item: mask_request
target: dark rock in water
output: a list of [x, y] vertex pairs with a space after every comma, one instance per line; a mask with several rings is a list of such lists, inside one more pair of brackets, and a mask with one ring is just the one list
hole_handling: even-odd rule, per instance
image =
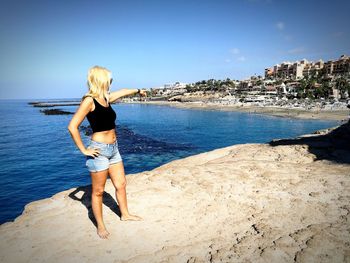
[[93, 135], [91, 134], [93, 133], [91, 128], [90, 125], [86, 126], [82, 125], [79, 127], [79, 131], [80, 131], [84, 133], [84, 135], [89, 136]]
[[185, 151], [192, 150], [195, 146], [187, 144], [182, 144], [166, 142], [157, 140], [151, 137], [135, 133], [125, 125], [117, 125], [117, 129], [118, 135], [117, 135], [119, 143], [118, 144], [121, 152], [126, 153], [132, 153], [143, 154], [147, 153], [152, 154], [157, 154], [161, 155], [165, 153], [175, 152], [180, 151]]
[[34, 107], [47, 107], [64, 106], [75, 106], [80, 105], [80, 101], [68, 101], [64, 100], [66, 101], [60, 101], [42, 102], [28, 102], [28, 104], [33, 106]]
[[65, 103], [67, 104], [59, 103], [39, 103], [37, 104], [33, 104], [33, 107], [48, 107], [63, 106], [77, 106], [81, 104], [79, 103]]
[[33, 105], [38, 104], [41, 102], [28, 102], [29, 105]]
[[[129, 154], [132, 153], [141, 154], [148, 153], [158, 155], [165, 153], [181, 151], [185, 151], [192, 150], [195, 146], [187, 144], [170, 143], [162, 141], [157, 140], [147, 136], [135, 133], [125, 125], [116, 125], [117, 136], [118, 142], [118, 147], [121, 152]], [[89, 124], [88, 126], [81, 125], [78, 130], [82, 131], [86, 136], [91, 136], [93, 132]]]
[[39, 105], [36, 104], [32, 106], [35, 107], [47, 108], [51, 107], [51, 108], [55, 106], [56, 105], [43, 105], [39, 104], [41, 105], [37, 104]]
[[46, 109], [44, 110], [40, 110], [40, 112], [42, 112], [46, 115], [63, 115], [74, 114], [74, 113], [66, 111], [65, 111], [58, 109]]

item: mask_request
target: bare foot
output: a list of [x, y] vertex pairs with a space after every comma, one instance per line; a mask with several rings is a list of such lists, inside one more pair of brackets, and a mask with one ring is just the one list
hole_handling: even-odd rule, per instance
[[107, 239], [110, 233], [104, 228], [98, 228], [97, 233], [102, 239]]
[[129, 215], [122, 215], [121, 218], [122, 221], [129, 221], [127, 220], [134, 221], [139, 221], [144, 219], [136, 215], [127, 214]]

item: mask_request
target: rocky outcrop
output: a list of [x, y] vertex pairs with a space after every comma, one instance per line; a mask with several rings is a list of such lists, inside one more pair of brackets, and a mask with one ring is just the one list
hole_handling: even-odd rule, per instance
[[0, 262], [349, 262], [350, 218], [350, 165], [348, 161], [350, 148], [341, 146], [348, 138], [349, 122], [330, 131], [289, 139], [276, 140], [266, 144], [243, 144], [231, 146], [173, 161], [150, 171], [127, 175], [128, 204], [130, 212], [142, 216], [144, 221], [119, 221], [120, 213], [114, 194], [114, 187], [109, 179], [106, 184], [103, 207], [105, 223], [111, 235], [106, 241], [97, 236], [90, 200], [91, 185], [68, 189], [49, 198], [33, 202], [25, 206], [24, 213], [14, 221], [1, 225]]
[[193, 93], [187, 93], [170, 97], [169, 99], [168, 97], [168, 101], [188, 102], [201, 102], [205, 103], [211, 101], [211, 100], [220, 98], [222, 95], [219, 93], [213, 93], [195, 92]]
[[47, 107], [64, 106], [76, 106], [80, 105], [80, 101], [57, 101], [53, 102], [28, 102], [28, 104], [33, 106], [34, 107]]
[[46, 115], [64, 115], [75, 114], [72, 112], [65, 111], [58, 109], [46, 109], [44, 110], [40, 110], [40, 112], [44, 113]]

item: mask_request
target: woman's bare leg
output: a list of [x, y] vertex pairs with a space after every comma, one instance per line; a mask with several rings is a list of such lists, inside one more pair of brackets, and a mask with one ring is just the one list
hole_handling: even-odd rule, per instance
[[93, 213], [97, 223], [97, 234], [102, 238], [108, 238], [109, 233], [110, 234], [107, 230], [103, 221], [102, 210], [103, 195], [106, 181], [108, 174], [108, 170], [103, 170], [105, 171], [95, 172], [90, 172], [91, 177], [92, 181], [92, 192], [91, 201]]
[[121, 220], [125, 221], [128, 220], [133, 220], [135, 221], [142, 220], [142, 218], [136, 215], [131, 215], [128, 210], [127, 204], [126, 187], [126, 178], [123, 163], [122, 161], [115, 164], [110, 165], [109, 170], [109, 174], [113, 184], [116, 190], [115, 192], [117, 201], [120, 208], [121, 214]]

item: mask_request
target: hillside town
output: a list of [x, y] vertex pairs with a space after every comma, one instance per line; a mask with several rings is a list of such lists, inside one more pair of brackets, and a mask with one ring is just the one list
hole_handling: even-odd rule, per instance
[[[166, 84], [162, 87], [152, 88], [148, 91], [148, 97], [142, 99], [150, 101], [167, 101], [190, 102], [197, 102], [210, 104], [231, 105], [247, 105], [288, 107], [308, 109], [315, 108], [332, 110], [333, 109], [345, 109], [349, 106], [350, 100], [349, 96], [350, 92], [350, 57], [346, 55], [342, 55], [337, 60], [330, 60], [325, 62], [321, 60], [314, 62], [304, 59], [300, 61], [292, 62], [285, 62], [265, 69], [265, 76], [252, 76], [248, 79], [242, 80], [232, 80], [228, 78], [224, 80], [218, 80], [212, 79], [199, 81], [195, 83], [184, 83], [178, 82]], [[123, 98], [123, 102], [133, 102], [141, 98], [136, 97]]]

